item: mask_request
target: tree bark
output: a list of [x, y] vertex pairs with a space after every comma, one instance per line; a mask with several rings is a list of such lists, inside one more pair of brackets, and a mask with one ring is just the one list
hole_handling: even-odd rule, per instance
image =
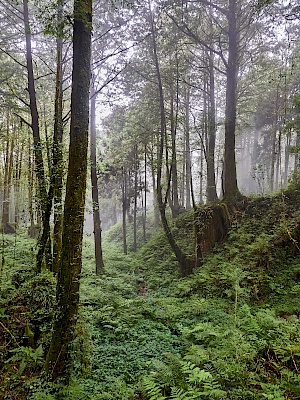
[[279, 130], [278, 141], [277, 141], [276, 162], [275, 181], [274, 189], [277, 190], [280, 188], [281, 188], [282, 181], [281, 180], [282, 176], [281, 169], [281, 151], [282, 143], [281, 145], [282, 137], [282, 132], [283, 131]]
[[279, 99], [279, 84], [277, 85], [276, 94], [276, 99], [274, 112], [272, 128], [271, 132], [272, 136], [272, 147], [270, 161], [270, 166], [269, 181], [270, 191], [273, 192], [275, 187], [275, 175], [276, 153], [277, 132], [278, 130], [278, 121]]
[[89, 113], [89, 101], [91, 46], [92, 14], [92, 0], [75, 0], [74, 5], [73, 40], [73, 62], [71, 108], [70, 144], [69, 149], [69, 160], [63, 223], [63, 233], [61, 259], [61, 265], [58, 276], [57, 291], [57, 308], [54, 320], [52, 337], [45, 365], [45, 371], [49, 380], [55, 381], [59, 378], [65, 382], [69, 382], [70, 372], [69, 365], [70, 345], [74, 338], [78, 311], [80, 276], [82, 264], [82, 244], [86, 187]]
[[163, 228], [170, 246], [176, 257], [182, 277], [188, 275], [192, 270], [192, 263], [181, 250], [178, 245], [173, 236], [168, 223], [165, 210], [166, 206], [166, 201], [163, 200], [162, 191], [162, 166], [164, 146], [164, 140], [166, 133], [166, 120], [163, 89], [157, 53], [154, 24], [150, 1], [148, 0], [150, 20], [150, 25], [153, 47], [153, 53], [156, 72], [158, 83], [159, 94], [160, 110], [160, 118], [161, 132], [158, 151], [157, 170], [157, 200]]
[[24, 151], [24, 140], [22, 140], [21, 146], [20, 148], [20, 143], [18, 143], [18, 155], [16, 163], [15, 172], [15, 181], [14, 185], [15, 197], [15, 224], [16, 228], [18, 228], [20, 223], [20, 207], [21, 195], [20, 197], [21, 191], [21, 182], [22, 170]]
[[216, 122], [215, 117], [216, 113], [215, 96], [215, 88], [214, 65], [214, 54], [211, 49], [209, 52], [209, 93], [208, 116], [208, 137], [207, 160], [207, 183], [206, 196], [208, 202], [213, 202], [217, 200], [216, 184], [215, 171], [215, 153], [216, 131]]
[[186, 210], [191, 210], [191, 181], [192, 177], [191, 168], [191, 162], [190, 139], [190, 91], [189, 82], [190, 78], [188, 76], [188, 85], [185, 91], [185, 175], [186, 197]]
[[122, 167], [122, 222], [123, 242], [123, 251], [126, 256], [127, 254], [127, 227], [126, 223], [127, 209], [127, 179], [126, 174], [127, 174], [126, 170]]
[[53, 187], [54, 223], [53, 234], [53, 253], [52, 270], [56, 275], [59, 271], [62, 242], [62, 214], [63, 208], [62, 204], [63, 166], [63, 123], [62, 119], [63, 97], [63, 87], [62, 83], [63, 79], [62, 56], [63, 48], [63, 0], [59, 0], [57, 16], [57, 38], [56, 42], [57, 52], [56, 77], [55, 104], [54, 127], [52, 158], [52, 176], [51, 183]]
[[174, 99], [173, 88], [171, 88], [170, 108], [171, 134], [172, 159], [171, 163], [171, 167], [172, 191], [172, 202], [171, 206], [172, 212], [172, 217], [174, 218], [179, 215], [180, 209], [178, 190], [178, 181], [177, 164], [176, 141], [176, 129], [177, 117], [174, 112]]
[[292, 135], [291, 130], [288, 130], [286, 138], [285, 153], [284, 173], [283, 182], [285, 187], [287, 185], [288, 181], [289, 167], [290, 155], [291, 139]]
[[28, 169], [27, 173], [28, 175], [28, 201], [30, 228], [28, 229], [33, 229], [34, 225], [34, 213], [33, 200], [34, 178], [34, 174], [32, 165], [33, 165], [32, 159], [31, 142], [29, 137], [28, 142], [28, 158], [27, 163]]
[[145, 143], [144, 150], [144, 191], [143, 218], [143, 238], [145, 244], [146, 242], [146, 231], [147, 213], [147, 147]]
[[96, 266], [96, 274], [101, 275], [104, 271], [104, 263], [102, 253], [102, 235], [100, 215], [99, 196], [97, 170], [96, 147], [96, 96], [93, 79], [92, 78], [91, 87], [91, 111], [90, 134], [90, 151], [91, 175], [92, 195], [93, 215], [94, 237], [95, 260]]
[[[50, 237], [50, 220], [51, 206], [49, 205], [46, 181], [45, 177], [43, 157], [41, 145], [39, 121], [39, 117], [37, 107], [35, 86], [31, 46], [31, 35], [27, 0], [23, 0], [23, 9], [26, 44], [26, 58], [28, 81], [28, 88], [30, 101], [31, 125], [33, 136], [35, 160], [35, 169], [38, 180], [39, 199], [41, 206], [41, 210], [43, 226], [43, 232], [39, 240], [38, 252], [36, 262], [37, 271], [40, 272], [42, 268], [43, 259]], [[51, 262], [51, 255], [47, 253], [47, 262]]]
[[10, 141], [10, 123], [9, 112], [7, 115], [7, 131], [6, 152], [4, 170], [4, 188], [3, 197], [2, 220], [2, 228], [4, 233], [15, 233], [15, 229], [9, 224], [10, 204], [10, 197], [12, 180], [13, 162], [13, 154], [15, 145], [14, 134]]
[[[297, 172], [299, 171], [300, 159], [300, 153], [298, 150], [295, 155], [294, 162], [294, 171]], [[295, 146], [300, 146], [300, 132], [297, 132], [296, 141]]]
[[233, 200], [240, 195], [237, 184], [236, 162], [235, 153], [235, 142], [236, 120], [237, 98], [238, 61], [239, 50], [238, 47], [238, 39], [239, 33], [237, 23], [237, 0], [229, 0], [229, 7], [227, 15], [228, 25], [228, 60], [226, 68], [226, 96], [225, 119], [225, 144], [223, 186], [225, 200]]
[[133, 221], [133, 234], [134, 238], [133, 243], [133, 251], [136, 252], [137, 250], [137, 206], [138, 186], [138, 153], [137, 144], [135, 144], [134, 147], [134, 200]]

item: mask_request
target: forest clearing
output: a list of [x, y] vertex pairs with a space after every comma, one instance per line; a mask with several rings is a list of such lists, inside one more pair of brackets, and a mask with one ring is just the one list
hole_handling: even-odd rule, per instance
[[300, 399], [300, 117], [300, 8], [297, 0], [46, 0], [0, 1], [0, 227], [1, 231], [0, 310], [0, 398], [15, 400], [96, 399], [101, 400]]

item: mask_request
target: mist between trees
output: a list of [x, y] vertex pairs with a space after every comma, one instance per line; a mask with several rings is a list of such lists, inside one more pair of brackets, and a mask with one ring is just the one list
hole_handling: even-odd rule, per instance
[[[229, 206], [219, 208], [220, 217], [227, 227], [227, 215], [237, 202], [250, 194], [264, 195], [286, 187], [289, 180], [297, 180], [299, 167], [300, 131], [299, 7], [296, 2], [240, 0], [156, 1], [94, 1], [92, 13], [90, 1], [38, 1], [17, 3], [10, 0], [1, 3], [0, 32], [0, 93], [1, 97], [0, 120], [0, 184], [2, 231], [11, 234], [25, 227], [31, 237], [38, 237], [36, 269], [39, 274], [46, 267], [58, 276], [57, 298], [59, 307], [45, 370], [53, 379], [64, 375], [68, 356], [65, 343], [70, 343], [77, 313], [84, 212], [92, 214], [95, 240], [96, 272], [99, 276], [105, 269], [102, 257], [101, 232], [121, 221], [123, 232], [123, 252], [137, 251], [137, 227], [142, 225], [144, 242], [148, 237], [147, 215], [153, 213], [153, 226], [162, 226], [178, 262], [182, 275], [188, 275], [197, 264], [182, 252], [171, 232], [169, 220], [201, 204], [224, 200]], [[132, 246], [127, 247], [127, 224], [133, 224]], [[61, 325], [66, 318], [70, 321], [70, 326]], [[88, 142], [91, 153], [87, 159]], [[74, 285], [66, 295], [66, 288]]]

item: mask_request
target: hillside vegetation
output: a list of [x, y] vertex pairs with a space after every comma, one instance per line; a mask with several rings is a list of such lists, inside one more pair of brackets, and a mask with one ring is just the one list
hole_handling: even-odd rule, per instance
[[[50, 339], [51, 323], [55, 301], [55, 278], [47, 271], [37, 276], [33, 272], [35, 241], [24, 236], [2, 235], [1, 297], [0, 312], [0, 399], [27, 399], [155, 400], [174, 399], [181, 400], [204, 399], [300, 399], [300, 208], [300, 193], [296, 188], [272, 197], [245, 199], [237, 209], [232, 226], [225, 241], [206, 256], [202, 265], [189, 277], [180, 278], [176, 262], [162, 231], [153, 233], [146, 244], [140, 243], [140, 251], [125, 256], [122, 252], [122, 229], [117, 225], [106, 234], [103, 242], [106, 272], [101, 278], [94, 275], [93, 243], [90, 238], [85, 238], [80, 313], [73, 351], [73, 384], [68, 388], [43, 383], [41, 369]], [[173, 222], [173, 231], [182, 248], [190, 255], [194, 252], [193, 212], [182, 215]]]

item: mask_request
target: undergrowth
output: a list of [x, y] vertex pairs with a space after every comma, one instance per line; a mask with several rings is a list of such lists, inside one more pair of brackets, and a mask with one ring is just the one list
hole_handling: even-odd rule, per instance
[[[85, 238], [81, 291], [80, 317], [72, 350], [73, 362], [73, 380], [69, 387], [45, 384], [39, 376], [51, 335], [51, 322], [55, 301], [55, 279], [47, 271], [38, 276], [33, 273], [34, 257], [34, 241], [21, 237], [3, 236], [4, 260], [1, 272], [1, 302], [0, 306], [1, 338], [1, 397], [9, 399], [53, 399], [143, 400], [240, 399], [251, 400], [270, 399], [275, 400], [300, 399], [300, 251], [298, 247], [300, 219], [299, 204], [300, 196], [296, 190], [274, 196], [248, 200], [238, 209], [226, 242], [206, 256], [202, 266], [189, 277], [179, 278], [176, 261], [162, 232], [150, 227], [147, 243], [143, 244], [142, 230], [138, 234], [139, 249], [137, 253], [122, 254], [122, 230], [118, 225], [105, 235], [103, 245], [105, 272], [100, 277], [94, 274], [93, 244], [91, 238]], [[172, 223], [173, 232], [185, 252], [191, 256], [193, 252], [193, 215], [190, 211]]]

